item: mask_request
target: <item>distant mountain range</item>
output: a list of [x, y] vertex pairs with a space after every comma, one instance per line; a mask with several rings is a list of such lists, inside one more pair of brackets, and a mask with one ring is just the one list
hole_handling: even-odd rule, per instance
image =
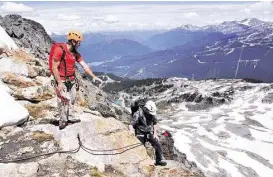
[[[142, 31], [144, 32], [126, 32], [123, 34], [116, 32], [109, 32], [101, 34], [102, 33], [92, 33], [84, 34], [84, 40], [79, 49], [79, 51], [86, 60], [91, 63], [92, 62], [111, 61], [121, 57], [130, 55], [134, 56], [146, 54], [153, 51], [152, 49], [136, 41], [141, 41], [152, 35], [157, 32], [153, 31], [147, 31], [149, 32]], [[66, 35], [60, 35], [52, 34], [51, 36], [54, 41], [59, 42], [66, 42]]]
[[[107, 62], [94, 68], [106, 72], [113, 72], [118, 75], [134, 78], [159, 77], [171, 77], [176, 76], [200, 79], [205, 78], [252, 78], [267, 81], [273, 81], [273, 72], [272, 68], [273, 64], [273, 23], [265, 22], [255, 19], [247, 19], [240, 21], [225, 22], [218, 25], [211, 25], [202, 27], [184, 26], [156, 36], [164, 39], [165, 34], [170, 39], [172, 32], [176, 37], [179, 30], [181, 38], [177, 38], [177, 41], [181, 41], [182, 45], [175, 46], [171, 48], [150, 53], [149, 54], [135, 57], [124, 57], [118, 60], [111, 62]], [[192, 38], [186, 38], [187, 43], [183, 44], [183, 34], [191, 34]], [[172, 46], [174, 42], [165, 41], [164, 46]], [[155, 39], [154, 37], [149, 39]]]
[[94, 44], [90, 44], [86, 45], [79, 50], [83, 56], [83, 57], [87, 58], [88, 56], [88, 60], [90, 60], [94, 62], [103, 61], [114, 59], [117, 59], [124, 56], [132, 56], [143, 55], [151, 52], [152, 51], [150, 48], [143, 45], [135, 41], [130, 40], [126, 39], [116, 39], [112, 40], [104, 41]]
[[[100, 36], [96, 43], [91, 42], [81, 47], [82, 52], [90, 63], [100, 61], [92, 66], [95, 70], [132, 78], [163, 77], [171, 77], [176, 76], [199, 79], [206, 78], [249, 78], [258, 79], [266, 81], [273, 81], [273, 50], [273, 22], [266, 22], [253, 18], [239, 21], [232, 21], [224, 22], [218, 25], [209, 25], [200, 27], [191, 25], [187, 25], [148, 37], [142, 38], [141, 43], [133, 41], [129, 39], [118, 39], [108, 34]], [[95, 42], [93, 35], [92, 40]]]
[[172, 30], [171, 30], [164, 33], [161, 33], [153, 36], [143, 42], [146, 45], [156, 50], [162, 50], [171, 48], [176, 46], [185, 44], [192, 41], [197, 40], [210, 33], [211, 32], [199, 30], [194, 30], [192, 31], [185, 28], [177, 28]]

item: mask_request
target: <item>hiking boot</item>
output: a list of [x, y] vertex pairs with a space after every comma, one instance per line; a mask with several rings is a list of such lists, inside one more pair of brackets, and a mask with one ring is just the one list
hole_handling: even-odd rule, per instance
[[155, 165], [158, 166], [166, 166], [167, 164], [167, 162], [162, 160], [160, 161], [156, 161]]
[[59, 130], [61, 130], [65, 128], [68, 124], [67, 122], [61, 121], [59, 123]]

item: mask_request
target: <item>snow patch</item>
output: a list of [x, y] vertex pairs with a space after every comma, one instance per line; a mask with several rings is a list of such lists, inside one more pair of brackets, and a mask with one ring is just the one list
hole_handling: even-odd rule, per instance
[[0, 84], [0, 124], [0, 128], [7, 126], [13, 125], [17, 125], [21, 124], [25, 122], [29, 116], [29, 114], [27, 110], [22, 106], [14, 100], [14, 99], [10, 94], [10, 89], [1, 83]]
[[233, 177], [245, 177], [237, 170], [239, 169], [235, 167], [235, 165], [229, 162], [221, 157], [219, 159], [219, 167], [223, 169], [226, 169], [228, 173], [231, 173], [229, 174]]
[[168, 63], [172, 63], [178, 59], [173, 59], [167, 62]]
[[203, 64], [208, 63], [206, 62], [201, 62], [198, 58], [198, 63]]
[[98, 66], [104, 64], [106, 62], [91, 62], [93, 63], [88, 63], [89, 66]]
[[28, 76], [28, 69], [26, 64], [22, 62], [11, 60], [13, 59], [6, 57], [2, 57], [4, 58], [0, 58], [0, 73], [3, 72], [8, 72], [21, 75]]
[[224, 55], [228, 55], [232, 53], [232, 51], [233, 53], [235, 49], [233, 47], [229, 52]]
[[0, 25], [0, 37], [1, 35], [0, 42], [0, 48], [8, 48], [10, 50], [14, 50], [18, 49], [17, 45], [15, 43], [12, 39]]

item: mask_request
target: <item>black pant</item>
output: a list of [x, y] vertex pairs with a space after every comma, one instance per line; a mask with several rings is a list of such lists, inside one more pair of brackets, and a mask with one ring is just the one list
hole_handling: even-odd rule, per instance
[[152, 136], [154, 135], [149, 134], [147, 135], [137, 135], [137, 137], [141, 142], [141, 143], [145, 144], [145, 140], [146, 141], [150, 142], [153, 147], [155, 150], [156, 162], [158, 162], [162, 160], [163, 160], [163, 155], [161, 145], [159, 141]]

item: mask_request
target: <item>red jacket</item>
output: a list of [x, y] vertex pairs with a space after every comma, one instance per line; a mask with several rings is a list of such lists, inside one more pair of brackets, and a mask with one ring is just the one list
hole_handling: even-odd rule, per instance
[[[82, 61], [83, 60], [80, 54], [77, 54], [77, 56], [69, 51], [67, 47], [67, 44], [62, 44], [63, 47], [66, 53], [64, 59], [66, 63], [66, 77], [67, 75], [70, 79], [74, 79], [75, 69], [75, 62], [77, 61], [78, 63]], [[60, 75], [62, 80], [65, 80], [65, 65], [63, 61], [61, 61], [61, 56], [62, 58], [63, 51], [61, 47], [56, 47], [53, 54], [53, 58], [57, 59], [57, 61], [60, 61], [59, 72]]]

